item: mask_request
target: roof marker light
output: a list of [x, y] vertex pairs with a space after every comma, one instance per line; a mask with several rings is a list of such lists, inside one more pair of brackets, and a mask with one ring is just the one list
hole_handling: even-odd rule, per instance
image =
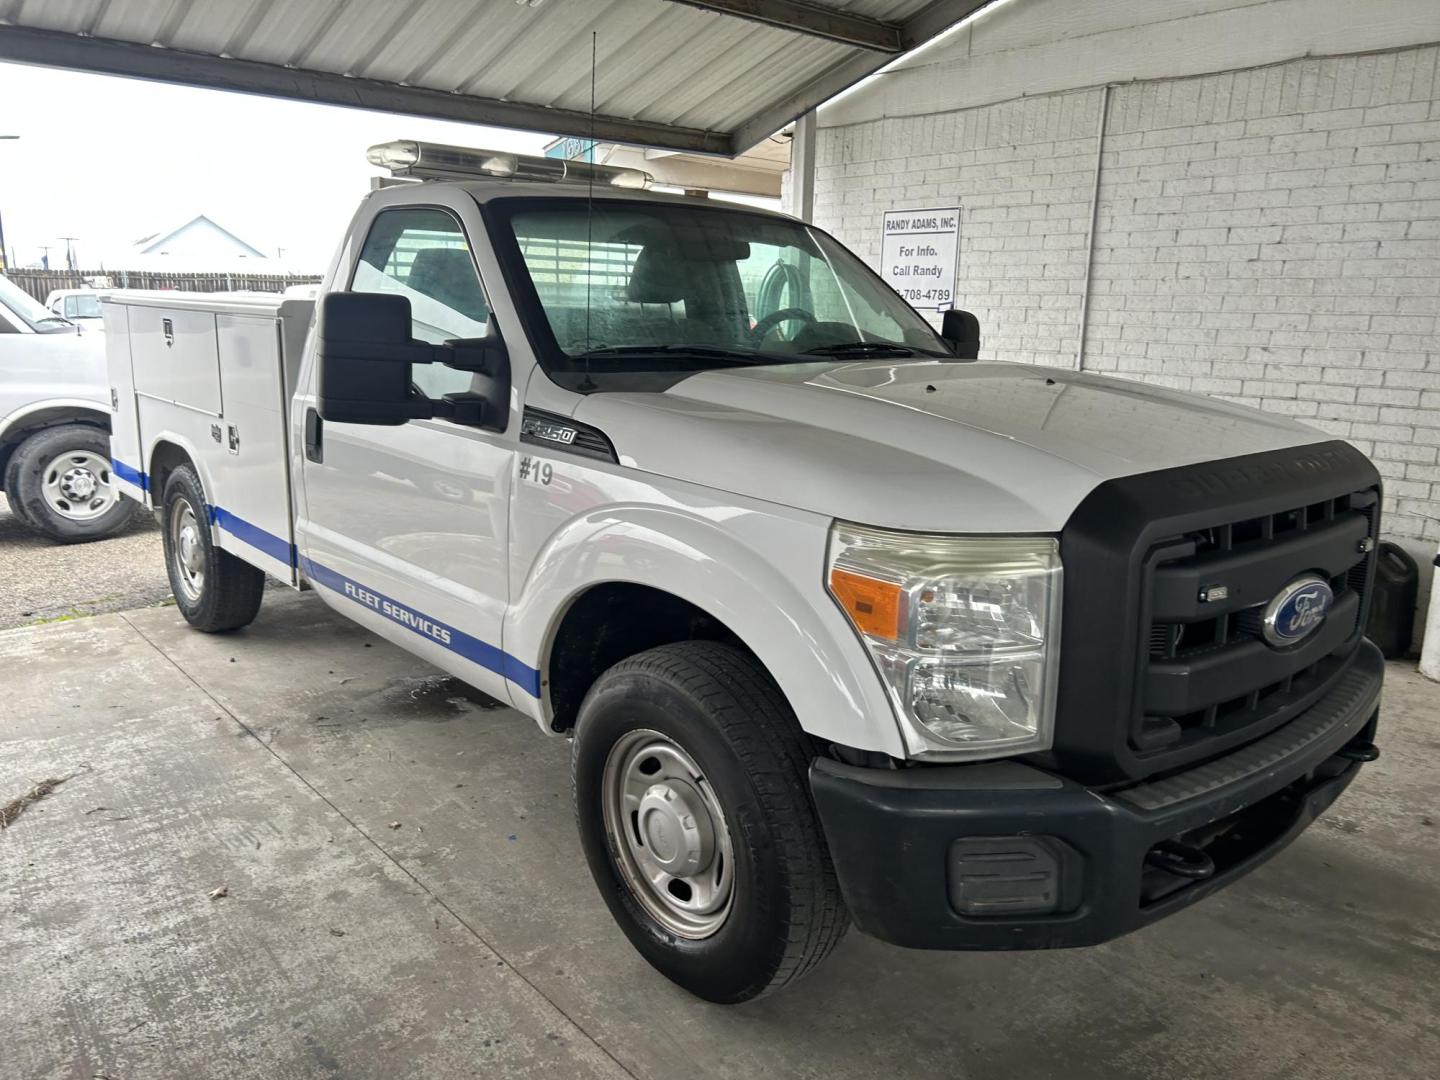
[[628, 189], [648, 189], [654, 178], [641, 170], [600, 165], [584, 162], [408, 140], [398, 140], [369, 147], [367, 158], [371, 164], [389, 170], [393, 176], [427, 179], [460, 180], [486, 177], [554, 182], [583, 182], [588, 180]]

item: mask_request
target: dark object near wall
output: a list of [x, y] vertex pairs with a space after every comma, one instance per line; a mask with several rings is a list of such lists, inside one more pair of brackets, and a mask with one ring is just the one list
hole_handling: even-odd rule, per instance
[[1408, 654], [1412, 643], [1413, 625], [1418, 593], [1419, 575], [1416, 561], [1402, 548], [1389, 541], [1381, 543], [1377, 564], [1374, 589], [1366, 633], [1388, 659], [1403, 657]]

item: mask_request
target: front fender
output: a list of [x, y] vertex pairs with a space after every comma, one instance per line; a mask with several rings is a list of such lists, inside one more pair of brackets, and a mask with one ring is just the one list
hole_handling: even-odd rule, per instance
[[505, 651], [542, 672], [542, 698], [528, 710], [547, 725], [551, 712], [545, 677], [556, 633], [570, 606], [592, 586], [618, 582], [648, 586], [684, 599], [724, 623], [763, 663], [788, 699], [804, 730], [815, 736], [859, 748], [904, 756], [898, 725], [875, 671], [849, 624], [822, 588], [829, 520], [808, 514], [780, 515], [749, 511], [716, 520], [684, 508], [643, 505], [613, 505], [572, 519], [554, 533], [535, 561], [519, 595], [513, 598], [504, 630]]

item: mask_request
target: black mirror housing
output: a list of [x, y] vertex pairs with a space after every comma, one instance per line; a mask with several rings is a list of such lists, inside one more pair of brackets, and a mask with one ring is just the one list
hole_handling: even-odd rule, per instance
[[977, 360], [981, 342], [979, 320], [973, 313], [960, 309], [950, 309], [945, 312], [942, 318], [941, 336], [951, 347], [956, 357], [963, 360]]
[[[436, 346], [411, 338], [411, 305], [405, 297], [383, 293], [336, 292], [324, 296], [317, 328], [319, 377], [318, 412], [324, 421], [395, 426], [412, 420], [438, 417], [489, 430], [505, 431], [509, 416], [510, 367], [504, 343], [496, 333], [477, 339], [455, 340]], [[416, 363], [440, 363], [481, 376], [487, 386], [479, 393], [450, 394], [437, 402], [413, 390], [412, 366]]]
[[418, 358], [411, 335], [411, 306], [406, 298], [389, 294], [336, 292], [323, 297], [318, 325], [318, 410], [324, 421], [388, 425], [397, 425], [432, 414], [428, 400], [412, 394], [411, 365]]
[[508, 425], [511, 383], [508, 351], [503, 340], [492, 328], [492, 333], [483, 338], [450, 340], [435, 349], [436, 360], [458, 370], [471, 372], [478, 376], [483, 389], [459, 394], [448, 394], [439, 402], [435, 402], [437, 416], [441, 416], [460, 424], [503, 433]]

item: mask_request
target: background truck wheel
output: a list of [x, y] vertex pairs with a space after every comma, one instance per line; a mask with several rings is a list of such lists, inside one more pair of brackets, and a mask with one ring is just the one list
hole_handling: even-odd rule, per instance
[[243, 627], [253, 621], [260, 607], [264, 585], [264, 572], [213, 545], [203, 490], [198, 476], [190, 464], [175, 467], [165, 484], [162, 515], [164, 551], [168, 576], [179, 609], [191, 626], [205, 632], [220, 632]]
[[18, 454], [12, 453], [5, 470], [4, 483], [8, 502], [11, 513], [18, 521], [29, 529], [34, 530], [35, 526], [24, 509], [24, 505], [19, 495], [18, 463], [20, 459]]
[[15, 452], [6, 471], [6, 492], [15, 514], [34, 531], [63, 544], [103, 539], [116, 533], [131, 521], [135, 505], [121, 497], [111, 472], [108, 433], [96, 427], [77, 423], [46, 428], [27, 437]]
[[582, 844], [595, 881], [612, 913], [635, 947], [654, 967], [691, 993], [722, 1004], [744, 1002], [802, 977], [829, 954], [848, 928], [848, 918], [808, 787], [809, 749], [788, 704], [762, 667], [740, 650], [720, 643], [693, 641], [659, 647], [629, 658], [606, 671], [591, 688], [580, 710], [572, 754], [572, 782]]

